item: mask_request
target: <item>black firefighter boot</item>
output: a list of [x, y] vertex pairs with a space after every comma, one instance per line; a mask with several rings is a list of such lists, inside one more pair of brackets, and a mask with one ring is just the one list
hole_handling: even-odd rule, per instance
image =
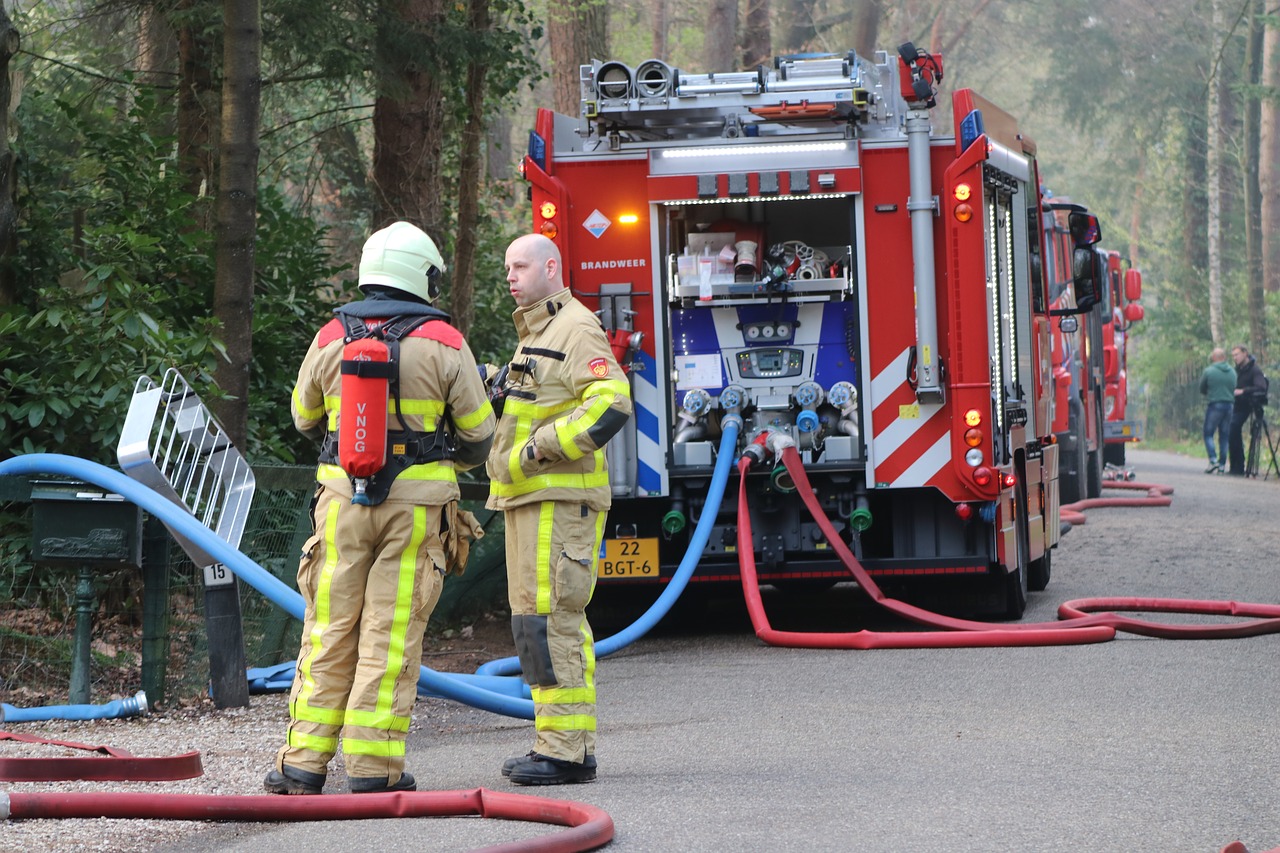
[[557, 759], [534, 752], [527, 755], [504, 762], [502, 770], [512, 783], [520, 785], [550, 785], [583, 783], [594, 781], [596, 777], [597, 763], [594, 755], [587, 755], [582, 763], [573, 762]]
[[325, 783], [326, 775], [302, 770], [283, 764], [283, 771], [272, 769], [264, 779], [264, 789], [270, 794], [305, 795], [321, 794]]

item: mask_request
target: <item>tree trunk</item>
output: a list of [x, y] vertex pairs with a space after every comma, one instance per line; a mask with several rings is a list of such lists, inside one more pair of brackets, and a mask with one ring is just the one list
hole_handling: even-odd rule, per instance
[[4, 4], [0, 4], [0, 306], [16, 304], [18, 300], [17, 283], [14, 266], [17, 255], [17, 167], [16, 156], [9, 145], [9, 124], [12, 90], [9, 67], [21, 44], [20, 35], [9, 16]]
[[652, 0], [651, 5], [652, 13], [651, 26], [653, 45], [653, 57], [664, 60], [668, 60], [669, 7], [668, 0]]
[[817, 0], [781, 0], [781, 10], [778, 18], [783, 26], [775, 39], [776, 49], [780, 54], [800, 52], [806, 49], [816, 34], [814, 20], [815, 16], [814, 9]]
[[217, 416], [230, 437], [242, 451], [246, 449], [248, 414], [249, 373], [252, 357], [252, 318], [255, 252], [256, 193], [260, 112], [262, 31], [260, 0], [224, 0], [224, 69], [220, 145], [220, 177], [217, 201], [216, 266], [213, 313], [221, 326], [228, 359], [219, 362], [214, 378], [219, 386], [231, 399], [217, 401]]
[[[453, 324], [466, 338], [474, 321], [474, 277], [479, 211], [479, 197], [483, 164], [485, 83], [487, 66], [478, 56], [468, 65], [466, 86], [467, 116], [462, 134], [459, 170], [458, 224], [451, 284], [450, 303]], [[468, 28], [474, 36], [487, 32], [490, 26], [489, 0], [471, 0], [468, 17]]]
[[444, 242], [442, 162], [444, 99], [440, 76], [432, 71], [436, 64], [425, 36], [437, 30], [445, 15], [445, 0], [396, 0], [384, 8], [379, 21], [379, 74], [373, 124], [375, 133], [373, 164], [377, 208], [374, 213], [373, 230], [378, 229], [402, 219], [418, 225], [442, 246]]
[[703, 45], [703, 60], [704, 70], [709, 73], [726, 72], [738, 70], [737, 49], [738, 0], [709, 0], [707, 7], [707, 20]]
[[852, 46], [861, 57], [872, 57], [878, 46], [879, 30], [881, 15], [881, 5], [880, 0], [862, 0], [854, 4]]
[[1251, 351], [1260, 362], [1264, 361], [1268, 342], [1263, 278], [1261, 217], [1262, 207], [1259, 177], [1260, 129], [1261, 105], [1258, 90], [1262, 75], [1264, 0], [1253, 0], [1253, 8], [1249, 18], [1246, 61], [1246, 79], [1248, 84], [1244, 107], [1244, 160], [1242, 169], [1245, 201], [1246, 271], [1247, 300], [1250, 326]]
[[1265, 30], [1264, 41], [1263, 83], [1273, 95], [1262, 100], [1260, 123], [1259, 180], [1261, 197], [1262, 273], [1265, 289], [1270, 292], [1280, 291], [1280, 104], [1274, 94], [1280, 91], [1280, 27], [1275, 23], [1268, 23]]
[[[199, 24], [210, 7], [210, 0], [178, 0], [177, 12], [184, 22], [179, 32], [179, 73], [177, 131], [179, 167], [185, 177], [185, 189], [197, 198], [212, 195], [216, 185], [217, 154], [214, 142], [218, 137], [214, 129], [217, 113], [212, 71], [212, 45], [206, 29]], [[203, 221], [198, 227], [207, 229], [209, 223]]]
[[549, 4], [548, 21], [548, 40], [551, 54], [554, 101], [554, 110], [566, 115], [575, 116], [580, 114], [581, 91], [580, 82], [580, 66], [587, 64], [593, 59], [608, 60], [607, 21], [607, 4], [590, 0], [566, 0]]
[[168, 90], [176, 89], [176, 70], [179, 53], [178, 36], [164, 12], [155, 2], [148, 2], [139, 9], [137, 60], [138, 82]]
[[[1206, 212], [1208, 203], [1208, 164], [1207, 137], [1208, 112], [1204, 110], [1189, 110], [1184, 142], [1182, 146], [1186, 190], [1182, 195], [1182, 250], [1180, 267], [1192, 277], [1198, 286], [1204, 280], [1208, 269]], [[1186, 289], [1187, 294], [1201, 291], [1198, 287]]]
[[1137, 146], [1137, 162], [1131, 211], [1128, 246], [1128, 255], [1131, 266], [1138, 269], [1141, 265], [1139, 252], [1140, 240], [1142, 233], [1142, 215], [1144, 208], [1146, 161], [1147, 146]]
[[[1221, 243], [1223, 134], [1222, 129], [1222, 101], [1225, 96], [1222, 67], [1216, 64], [1211, 69], [1206, 102], [1207, 124], [1207, 235], [1208, 267], [1207, 271], [1210, 331], [1213, 345], [1224, 346]], [[1224, 31], [1223, 23], [1222, 0], [1212, 0], [1212, 41], [1215, 45]]]
[[746, 0], [745, 28], [742, 39], [743, 45], [742, 69], [753, 69], [760, 65], [767, 65], [773, 56], [770, 17], [771, 10], [769, 0]]

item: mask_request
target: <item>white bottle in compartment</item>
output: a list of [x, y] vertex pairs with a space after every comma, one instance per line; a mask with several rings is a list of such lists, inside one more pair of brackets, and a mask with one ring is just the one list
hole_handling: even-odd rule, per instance
[[704, 248], [703, 254], [698, 257], [699, 289], [699, 301], [712, 301], [712, 289], [711, 280], [716, 264], [717, 258], [711, 254], [709, 248]]

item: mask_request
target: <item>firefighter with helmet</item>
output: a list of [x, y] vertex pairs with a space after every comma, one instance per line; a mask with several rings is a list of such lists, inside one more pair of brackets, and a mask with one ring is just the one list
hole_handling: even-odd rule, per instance
[[535, 708], [535, 744], [530, 754], [505, 760], [501, 772], [517, 785], [539, 785], [586, 782], [596, 778], [596, 711], [594, 642], [585, 610], [593, 592], [605, 521], [612, 499], [605, 449], [610, 438], [625, 425], [632, 412], [629, 384], [614, 356], [598, 317], [574, 298], [565, 283], [559, 249], [541, 233], [515, 239], [506, 252], [507, 283], [517, 306], [513, 318], [520, 341], [511, 363], [494, 377], [495, 400], [503, 400], [498, 429], [487, 467], [491, 479], [488, 508], [504, 510], [509, 601], [511, 606], [513, 638]]
[[471, 349], [445, 313], [433, 307], [445, 264], [432, 238], [411, 223], [397, 222], [373, 234], [363, 246], [358, 283], [364, 298], [335, 309], [336, 318], [319, 330], [303, 360], [292, 396], [293, 422], [304, 435], [323, 440], [314, 510], [315, 533], [305, 544], [297, 581], [306, 604], [301, 647], [290, 697], [290, 719], [285, 742], [263, 784], [269, 793], [318, 795], [325, 785], [328, 763], [341, 746], [352, 793], [416, 790], [415, 779], [405, 769], [405, 742], [415, 698], [425, 629], [447, 571], [463, 567], [469, 540], [483, 534], [472, 516], [456, 506], [460, 493], [455, 471], [476, 467], [488, 457], [496, 422]]

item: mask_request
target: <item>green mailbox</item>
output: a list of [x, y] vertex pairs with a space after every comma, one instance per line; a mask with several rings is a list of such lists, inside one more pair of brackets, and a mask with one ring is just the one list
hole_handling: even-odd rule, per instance
[[142, 513], [137, 506], [118, 495], [106, 492], [89, 484], [73, 481], [32, 481], [33, 521], [32, 559], [37, 565], [105, 567], [123, 565], [142, 566]]
[[71, 704], [88, 704], [91, 692], [90, 653], [93, 614], [96, 609], [93, 576], [93, 569], [128, 565], [142, 568], [142, 513], [136, 505], [115, 494], [105, 492], [82, 481], [32, 481], [33, 522], [32, 561], [37, 565], [79, 568], [79, 578], [76, 590], [76, 623], [72, 662], [70, 697]]

